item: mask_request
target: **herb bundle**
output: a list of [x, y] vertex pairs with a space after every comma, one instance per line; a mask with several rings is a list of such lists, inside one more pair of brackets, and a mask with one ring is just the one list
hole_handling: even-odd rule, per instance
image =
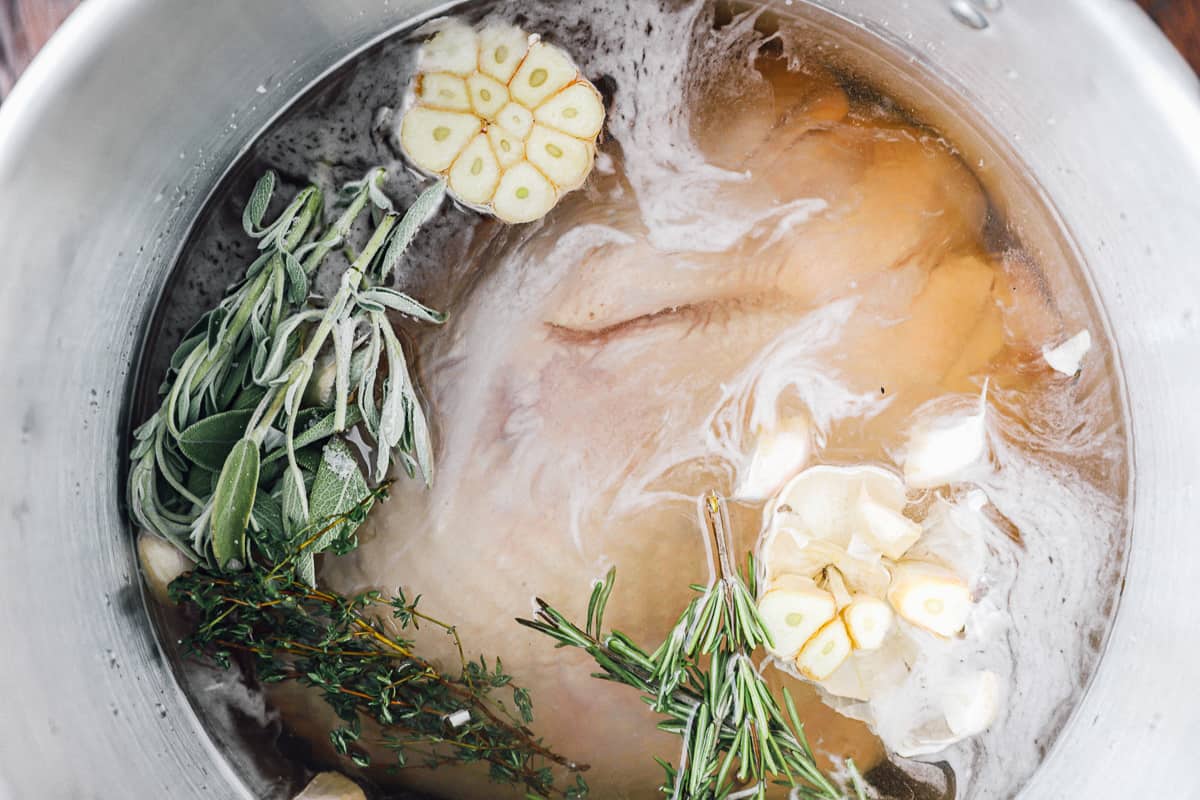
[[[301, 190], [270, 223], [263, 224], [276, 181], [270, 172], [257, 183], [244, 212], [243, 228], [258, 241], [259, 255], [219, 305], [202, 317], [172, 357], [157, 412], [135, 432], [129, 488], [131, 510], [137, 523], [169, 540], [197, 565], [171, 584], [172, 597], [197, 614], [195, 627], [183, 641], [185, 651], [230, 667], [235, 656], [246, 659], [263, 683], [291, 680], [319, 689], [343, 724], [329, 733], [335, 749], [361, 766], [370, 761], [363, 735], [363, 720], [374, 721], [382, 732], [375, 745], [394, 753], [394, 766], [487, 763], [492, 780], [521, 786], [533, 797], [583, 797], [587, 791], [579, 766], [550, 751], [529, 731], [533, 707], [527, 691], [514, 685], [498, 660], [466, 659], [454, 627], [417, 610], [417, 600], [371, 592], [351, 598], [317, 588], [314, 557], [321, 552], [343, 555], [356, 547], [355, 534], [373, 504], [386, 494], [393, 457], [410, 476], [433, 480], [431, 437], [389, 311], [435, 325], [445, 317], [385, 284], [419, 229], [438, 207], [446, 190], [440, 181], [425, 191], [401, 217], [381, 190], [383, 171], [376, 169], [338, 193], [335, 222], [323, 229], [323, 198], [317, 186]], [[461, 664], [450, 674], [419, 655], [409, 640], [390, 635], [379, 618], [389, 612], [402, 633], [423, 623], [444, 629], [456, 644]], [[310, 283], [327, 257], [340, 249], [349, 261], [333, 297], [321, 305], [310, 294]], [[353, 428], [374, 448], [370, 482], [347, 435]], [[357, 254], [347, 241], [368, 210], [374, 228]], [[573, 772], [572, 784], [558, 788], [552, 764]], [[511, 691], [511, 709], [498, 694]]]
[[[391, 598], [374, 591], [348, 598], [317, 586], [314, 558], [319, 554], [344, 555], [357, 547], [356, 533], [375, 502], [386, 496], [393, 458], [413, 477], [433, 478], [431, 436], [389, 311], [435, 325], [445, 317], [385, 284], [421, 226], [435, 211], [446, 191], [440, 182], [427, 189], [402, 216], [381, 191], [381, 169], [339, 191], [333, 224], [323, 227], [323, 195], [317, 187], [304, 188], [270, 223], [263, 224], [276, 180], [270, 172], [256, 184], [243, 218], [244, 231], [258, 241], [259, 254], [222, 302], [199, 321], [172, 357], [156, 413], [136, 431], [129, 485], [131, 511], [139, 525], [172, 541], [196, 566], [171, 584], [171, 597], [194, 612], [195, 626], [182, 642], [185, 651], [228, 667], [237, 659], [266, 684], [289, 680], [318, 690], [342, 722], [328, 734], [337, 752], [365, 767], [373, 749], [391, 751], [394, 767], [485, 763], [492, 780], [521, 787], [530, 798], [586, 798], [585, 766], [551, 751], [531, 730], [532, 700], [495, 659], [468, 659], [453, 625], [429, 616], [402, 592]], [[754, 605], [753, 564], [745, 579], [733, 569], [728, 552], [728, 523], [722, 502], [713, 494], [704, 503], [718, 576], [690, 603], [666, 641], [649, 652], [619, 632], [602, 633], [602, 621], [616, 573], [594, 587], [582, 630], [541, 599], [537, 619], [517, 621], [595, 658], [602, 678], [635, 687], [664, 719], [659, 728], [683, 737], [679, 764], [660, 761], [666, 773], [662, 791], [674, 800], [763, 799], [770, 782], [787, 786], [802, 800], [839, 800], [843, 792], [820, 771], [788, 693], [781, 709], [750, 658], [771, 637]], [[449, 672], [421, 655], [406, 634], [423, 624], [444, 630], [453, 640], [460, 662]], [[322, 304], [310, 296], [310, 283], [327, 257], [342, 251], [348, 263], [334, 296]], [[357, 254], [347, 242], [367, 214], [374, 228]], [[349, 432], [356, 430], [374, 451], [365, 473]], [[392, 634], [382, 620], [390, 616], [399, 634]]]
[[[754, 605], [754, 566], [751, 561], [745, 578], [733, 568], [728, 551], [728, 519], [723, 502], [714, 493], [703, 500], [717, 567], [717, 578], [709, 585], [691, 587], [701, 594], [690, 603], [665, 641], [651, 652], [640, 647], [622, 632], [603, 633], [603, 616], [613, 588], [615, 569], [593, 587], [583, 629], [539, 598], [536, 619], [517, 621], [556, 640], [559, 646], [580, 648], [590, 654], [601, 670], [595, 677], [634, 687], [653, 710], [667, 717], [658, 728], [682, 736], [683, 748], [678, 765], [659, 760], [666, 774], [660, 791], [673, 800], [724, 800], [738, 796], [763, 800], [771, 783], [791, 787], [791, 797], [807, 800], [840, 800], [845, 794], [818, 768], [790, 694], [784, 689], [785, 714], [750, 658], [756, 648], [772, 640]], [[852, 763], [848, 765], [859, 800], [864, 793]]]

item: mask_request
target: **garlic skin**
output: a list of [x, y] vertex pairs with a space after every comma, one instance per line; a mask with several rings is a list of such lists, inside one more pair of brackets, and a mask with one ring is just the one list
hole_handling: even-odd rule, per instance
[[1090, 330], [1084, 329], [1054, 348], [1042, 347], [1043, 358], [1050, 367], [1060, 373], [1072, 377], [1080, 371], [1083, 358], [1090, 351], [1092, 343]]
[[404, 154], [420, 170], [446, 178], [449, 193], [459, 201], [492, 214], [510, 224], [532, 222], [546, 215], [564, 195], [582, 185], [593, 168], [597, 140], [606, 115], [600, 94], [562, 50], [510, 26], [489, 26], [478, 32], [460, 20], [450, 19], [421, 47], [410, 105], [400, 122], [399, 139]]

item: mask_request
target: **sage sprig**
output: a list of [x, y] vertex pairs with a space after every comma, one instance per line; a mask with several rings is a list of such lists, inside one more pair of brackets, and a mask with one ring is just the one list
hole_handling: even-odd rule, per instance
[[[381, 189], [383, 171], [377, 169], [339, 192], [345, 203], [331, 226], [321, 230], [322, 194], [315, 185], [300, 191], [273, 221], [266, 222], [276, 177], [268, 172], [254, 188], [243, 215], [243, 230], [258, 241], [259, 254], [224, 300], [198, 322], [172, 357], [159, 411], [137, 430], [130, 481], [130, 507], [138, 523], [170, 540], [196, 562], [232, 569], [244, 568], [250, 557], [248, 538], [268, 527], [295, 533], [314, 517], [337, 512], [323, 500], [336, 495], [322, 482], [321, 508], [314, 509], [312, 496], [322, 464], [328, 466], [326, 442], [357, 425], [374, 444], [373, 480], [383, 480], [396, 457], [408, 474], [433, 479], [431, 434], [408, 370], [403, 347], [387, 316], [393, 312], [438, 325], [444, 316], [385, 284], [419, 229], [437, 209], [446, 190], [440, 182], [427, 189], [401, 217]], [[331, 253], [342, 246], [367, 207], [379, 218], [372, 234], [344, 272], [336, 294], [322, 305], [309, 297], [310, 280]], [[356, 462], [353, 470], [336, 472], [344, 485], [367, 485]], [[326, 393], [312, 391], [322, 383], [332, 385]], [[311, 580], [311, 563], [301, 570]]]

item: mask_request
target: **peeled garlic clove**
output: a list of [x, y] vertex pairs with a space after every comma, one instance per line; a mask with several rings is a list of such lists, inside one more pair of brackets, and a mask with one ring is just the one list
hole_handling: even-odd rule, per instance
[[522, 141], [527, 139], [533, 127], [533, 116], [531, 111], [517, 102], [510, 102], [497, 112], [496, 123], [502, 127], [511, 135]]
[[931, 488], [948, 484], [960, 479], [968, 470], [987, 455], [985, 388], [976, 411], [962, 413], [920, 424], [911, 431], [904, 461], [904, 480], [910, 486], [916, 488]]
[[171, 582], [195, 566], [176, 546], [158, 536], [144, 531], [138, 535], [137, 546], [138, 556], [147, 584], [156, 600], [167, 605], [170, 601], [168, 589]]
[[425, 107], [443, 110], [467, 112], [472, 110], [471, 100], [468, 93], [467, 83], [462, 77], [448, 73], [434, 73], [420, 76], [417, 91], [417, 95]]
[[294, 800], [367, 800], [362, 788], [345, 776], [334, 772], [319, 773]]
[[562, 50], [541, 42], [537, 42], [531, 46], [524, 60], [509, 84], [510, 95], [525, 107], [532, 109], [574, 81], [579, 71]]
[[580, 186], [592, 169], [593, 149], [591, 145], [580, 140], [540, 125], [535, 124], [526, 144], [526, 158], [564, 192]]
[[421, 47], [419, 58], [419, 68], [422, 73], [446, 72], [466, 77], [476, 70], [478, 61], [478, 37], [471, 27], [457, 20], [448, 20], [443, 25], [440, 31]]
[[897, 510], [886, 506], [876, 501], [864, 487], [860, 493], [857, 510], [861, 525], [860, 532], [872, 546], [884, 555], [894, 560], [901, 558], [906, 551], [915, 544], [922, 534], [922, 527], [905, 516]]
[[458, 197], [467, 202], [482, 205], [490, 201], [494, 194], [500, 179], [500, 167], [487, 136], [479, 133], [472, 141], [454, 163], [449, 172], [449, 186]]
[[529, 38], [527, 34], [516, 27], [508, 26], [491, 26], [482, 30], [479, 35], [479, 46], [478, 65], [481, 72], [504, 84], [509, 82], [524, 58], [529, 46]]
[[965, 625], [971, 609], [970, 591], [964, 581], [951, 571], [937, 565], [913, 561], [902, 561], [894, 566], [892, 584], [888, 591], [888, 600], [899, 615], [908, 622], [938, 635], [949, 638], [961, 631]]
[[870, 595], [861, 594], [854, 597], [850, 603], [842, 610], [841, 614], [854, 648], [861, 650], [876, 650], [882, 646], [893, 623], [893, 612], [887, 603]]
[[829, 622], [804, 645], [796, 659], [797, 668], [803, 676], [815, 681], [822, 681], [834, 674], [850, 655], [852, 647], [845, 625], [839, 617]]
[[405, 151], [416, 165], [431, 172], [442, 172], [449, 168], [454, 161], [476, 134], [480, 132], [482, 124], [476, 116], [464, 113], [443, 111], [416, 106], [405, 115], [401, 130], [401, 141]]
[[952, 681], [942, 700], [942, 711], [950, 730], [958, 737], [972, 736], [982, 732], [995, 720], [999, 707], [1000, 685], [998, 675], [989, 671], [981, 671]]
[[588, 82], [580, 81], [569, 86], [539, 106], [534, 113], [536, 121], [572, 136], [582, 139], [593, 139], [599, 134], [603, 124], [605, 113], [600, 93]]
[[758, 610], [773, 639], [773, 646], [768, 649], [771, 654], [783, 659], [793, 659], [814, 634], [836, 616], [836, 607], [833, 596], [828, 592], [819, 588], [810, 580], [793, 577], [773, 585], [758, 601]]
[[525, 147], [523, 142], [505, 131], [500, 126], [490, 126], [487, 132], [494, 153], [502, 169], [506, 169], [524, 160], [525, 156]]
[[465, 80], [471, 106], [477, 115], [489, 121], [494, 120], [499, 111], [507, 105], [509, 101], [508, 89], [503, 84], [491, 77], [481, 73], [475, 73]]
[[553, 208], [557, 201], [557, 193], [553, 184], [529, 162], [521, 162], [512, 167], [503, 174], [492, 201], [494, 213], [502, 221], [514, 224], [528, 222], [541, 218]]
[[1042, 352], [1044, 360], [1055, 370], [1065, 375], [1072, 376], [1079, 372], [1082, 360], [1092, 346], [1090, 330], [1085, 329], [1080, 331], [1072, 337], [1054, 348], [1043, 347]]
[[756, 501], [765, 499], [777, 491], [782, 484], [798, 472], [808, 461], [811, 449], [812, 433], [808, 420], [802, 417], [794, 417], [783, 421], [775, 430], [759, 432], [748, 468], [740, 474], [736, 497]]

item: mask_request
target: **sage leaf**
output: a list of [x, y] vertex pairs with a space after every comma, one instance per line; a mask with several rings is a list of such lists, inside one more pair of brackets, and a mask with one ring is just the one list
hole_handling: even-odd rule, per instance
[[220, 413], [207, 417], [185, 429], [179, 437], [179, 448], [194, 464], [214, 472], [222, 470], [233, 448], [244, 436], [253, 412], [250, 408]]
[[244, 210], [242, 222], [245, 232], [256, 239], [266, 232], [259, 230], [274, 190], [275, 182], [275, 172], [267, 171], [258, 181], [255, 186]]
[[219, 566], [228, 568], [243, 558], [245, 550], [245, 533], [255, 501], [260, 465], [260, 457], [257, 443], [249, 439], [240, 439], [230, 452], [221, 470], [213, 496], [212, 505], [211, 530], [213, 552]]
[[286, 537], [283, 521], [283, 512], [281, 502], [267, 491], [257, 492], [251, 514], [251, 518], [256, 528], [272, 540], [281, 541]]
[[[294, 447], [298, 450], [319, 442], [339, 432], [336, 426], [335, 412], [331, 412], [308, 427], [294, 438]], [[362, 421], [361, 413], [357, 407], [347, 408], [346, 428], [352, 427]], [[270, 453], [264, 460], [264, 464], [270, 464], [286, 456], [286, 449], [281, 448]]]
[[391, 235], [389, 245], [380, 263], [378, 274], [381, 280], [387, 280], [422, 226], [438, 209], [446, 192], [446, 182], [438, 181], [421, 193], [407, 210]]
[[[332, 521], [359, 507], [370, 494], [368, 485], [349, 445], [340, 436], [330, 440], [325, 446], [312, 488], [309, 505], [313, 526], [318, 530], [330, 525]], [[311, 557], [329, 547], [331, 543], [352, 534], [361, 523], [347, 519], [327, 529], [304, 550], [307, 558], [298, 560], [297, 567], [303, 579], [315, 586], [315, 569], [310, 572]], [[362, 510], [367, 512], [371, 504], [370, 500]]]
[[418, 320], [438, 324], [444, 323], [447, 318], [447, 314], [429, 308], [403, 293], [386, 287], [377, 287], [359, 294], [358, 303], [373, 310], [381, 310], [387, 308]]

